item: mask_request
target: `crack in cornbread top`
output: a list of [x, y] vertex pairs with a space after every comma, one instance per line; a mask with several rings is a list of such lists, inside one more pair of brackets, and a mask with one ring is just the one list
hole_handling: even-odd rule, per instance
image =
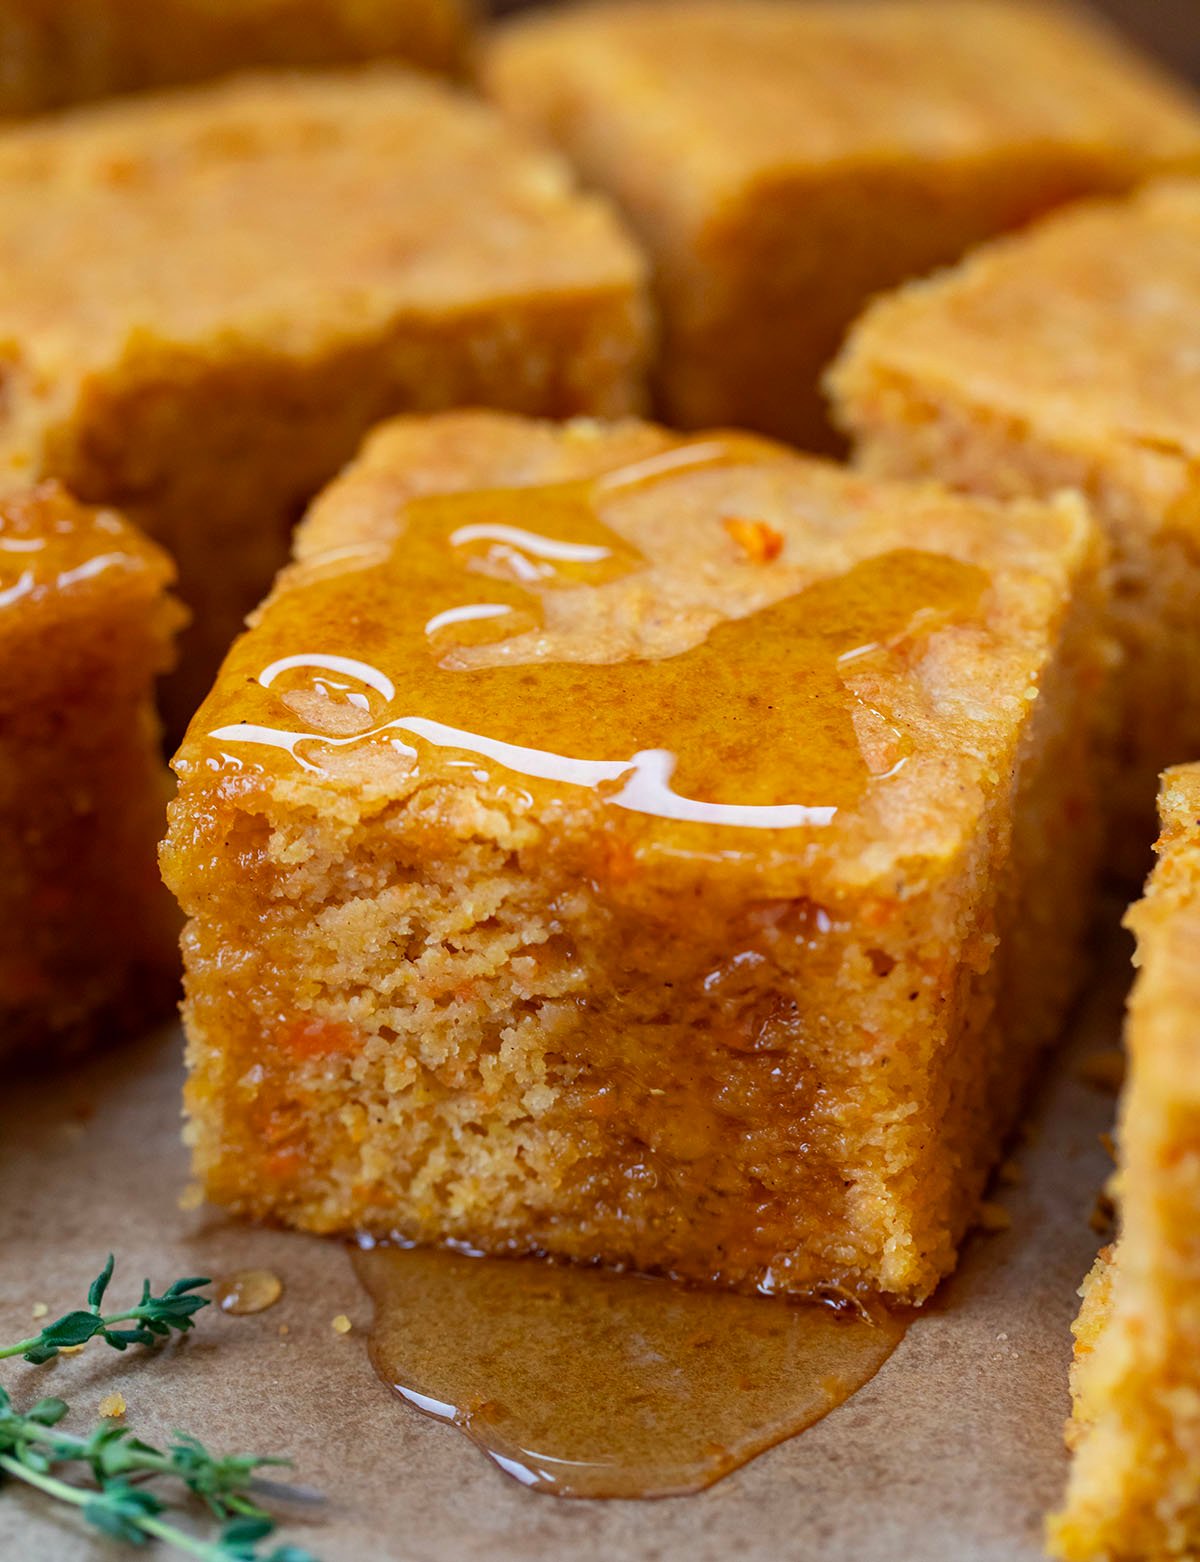
[[244, 684], [234, 682], [204, 710], [209, 739], [234, 746], [244, 765], [323, 772], [322, 749], [377, 741], [419, 765], [415, 739], [556, 787], [588, 786], [616, 808], [697, 825], [784, 829], [823, 825], [862, 795], [873, 774], [888, 775], [905, 763], [908, 738], [879, 712], [862, 709], [878, 728], [868, 749], [854, 726], [858, 700], [841, 677], [844, 661], [892, 653], [915, 638], [976, 614], [988, 576], [978, 565], [914, 548], [892, 548], [747, 614], [717, 623], [698, 644], [656, 659], [497, 658], [543, 629], [549, 595], [615, 581], [646, 568], [641, 551], [602, 521], [605, 506], [621, 494], [708, 467], [769, 462], [778, 451], [762, 440], [721, 436], [699, 439], [594, 478], [546, 486], [433, 495], [409, 501], [399, 538], [386, 559], [309, 582], [299, 615], [294, 598], [267, 610], [256, 634], [256, 683], [268, 708], [248, 715]]

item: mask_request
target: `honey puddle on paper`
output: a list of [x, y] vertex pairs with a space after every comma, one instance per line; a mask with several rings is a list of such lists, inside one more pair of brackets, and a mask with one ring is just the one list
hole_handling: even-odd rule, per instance
[[900, 1341], [908, 1318], [877, 1307], [868, 1314], [821, 1304], [685, 1288], [668, 1281], [533, 1260], [478, 1259], [440, 1250], [380, 1247], [354, 1252], [354, 1268], [376, 1305], [370, 1355], [378, 1376], [418, 1410], [457, 1426], [505, 1472], [535, 1491], [580, 1498], [657, 1498], [700, 1491], [764, 1451], [816, 1422], [868, 1382]]

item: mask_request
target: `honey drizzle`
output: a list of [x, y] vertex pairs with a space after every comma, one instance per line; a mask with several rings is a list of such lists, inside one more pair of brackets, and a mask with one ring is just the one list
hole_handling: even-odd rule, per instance
[[47, 482], [7, 496], [0, 510], [0, 611], [10, 614], [42, 598], [70, 590], [113, 570], [137, 570], [155, 558], [152, 548], [123, 525], [111, 511], [90, 509], [74, 501], [57, 483]]
[[410, 1405], [461, 1430], [503, 1471], [533, 1491], [567, 1497], [656, 1498], [698, 1492], [823, 1417], [874, 1376], [901, 1339], [908, 1319], [876, 1305], [847, 1308], [686, 1288], [665, 1280], [533, 1260], [481, 1259], [439, 1250], [379, 1247], [354, 1253], [355, 1269], [377, 1308], [369, 1349], [376, 1373]]
[[[248, 713], [247, 684], [232, 677], [205, 714], [231, 717], [208, 731], [214, 741], [250, 746], [260, 768], [268, 749], [315, 773], [327, 768], [330, 748], [381, 742], [416, 763], [420, 742], [473, 755], [476, 761], [541, 781], [591, 788], [617, 808], [680, 822], [765, 828], [821, 825], [860, 798], [872, 778], [855, 730], [857, 703], [841, 676], [848, 659], [891, 648], [961, 617], [975, 607], [987, 578], [981, 570], [947, 556], [905, 548], [866, 558], [841, 575], [816, 581], [744, 617], [717, 622], [700, 643], [671, 656], [603, 662], [538, 658], [550, 595], [585, 586], [600, 590], [647, 567], [637, 547], [601, 519], [601, 509], [624, 493], [708, 467], [763, 460], [764, 442], [725, 436], [684, 445], [601, 478], [526, 488], [432, 495], [410, 501], [391, 557], [369, 569], [315, 578], [270, 606], [252, 642], [256, 654], [273, 653], [251, 676], [268, 695], [268, 710]], [[898, 756], [888, 770], [903, 762], [903, 738], [895, 733]], [[300, 630], [313, 650], [295, 649]]]

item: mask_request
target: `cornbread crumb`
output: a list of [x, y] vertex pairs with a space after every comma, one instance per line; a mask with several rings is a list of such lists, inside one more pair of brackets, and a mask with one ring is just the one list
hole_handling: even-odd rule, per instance
[[191, 1181], [186, 1185], [177, 1198], [177, 1208], [183, 1212], [191, 1212], [200, 1208], [204, 1201], [204, 1193], [202, 1184], [196, 1181]]
[[118, 1392], [113, 1392], [104, 1396], [99, 1403], [98, 1412], [101, 1417], [114, 1419], [123, 1416], [127, 1409], [127, 1403], [122, 1393]]
[[39, 1319], [46, 1316], [49, 1310], [47, 1304], [43, 1302], [36, 1302], [31, 1309], [31, 1316], [35, 1319]]
[[335, 1316], [332, 1320], [331, 1326], [336, 1333], [340, 1335], [344, 1335], [350, 1332], [352, 1328], [352, 1324], [350, 1319], [346, 1314], [342, 1313]]

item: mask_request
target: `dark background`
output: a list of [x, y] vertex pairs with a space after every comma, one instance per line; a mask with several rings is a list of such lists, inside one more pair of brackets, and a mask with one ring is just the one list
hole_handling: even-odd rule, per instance
[[1132, 37], [1161, 56], [1179, 70], [1185, 72], [1195, 81], [1200, 82], [1200, 0], [1093, 0], [1095, 8], [1117, 22]]
[[[1092, 7], [1119, 25], [1131, 38], [1158, 55], [1200, 84], [1200, 0], [1091, 0]], [[525, 8], [531, 0], [493, 0], [492, 9], [499, 13]]]

